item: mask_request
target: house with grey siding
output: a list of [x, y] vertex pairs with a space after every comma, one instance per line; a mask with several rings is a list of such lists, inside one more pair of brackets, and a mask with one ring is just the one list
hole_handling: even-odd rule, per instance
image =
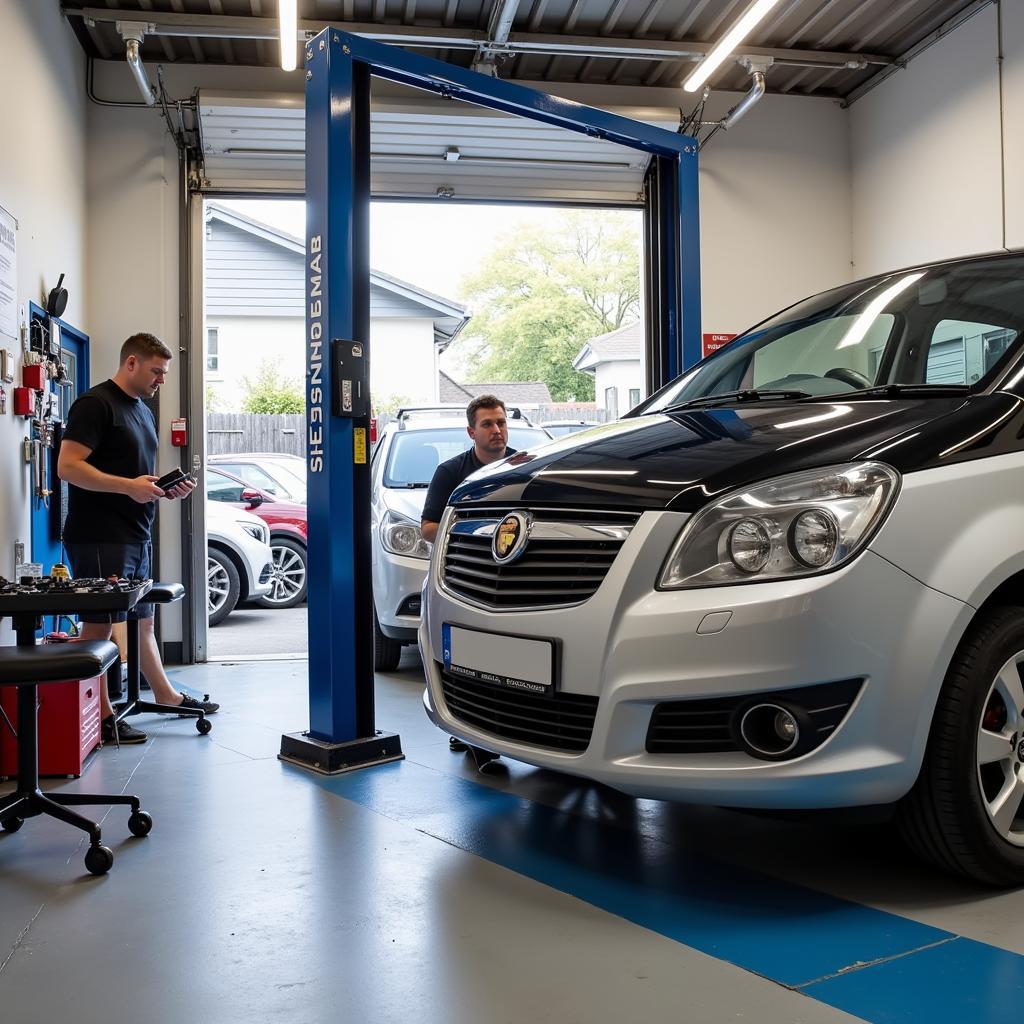
[[[303, 386], [305, 367], [304, 241], [211, 201], [206, 206], [205, 270], [207, 387], [217, 411], [238, 411], [246, 393], [245, 378], [254, 379], [268, 366], [276, 377]], [[438, 402], [438, 357], [470, 320], [463, 306], [374, 269], [370, 272], [370, 346], [371, 392], [380, 404], [396, 397], [409, 404]]]

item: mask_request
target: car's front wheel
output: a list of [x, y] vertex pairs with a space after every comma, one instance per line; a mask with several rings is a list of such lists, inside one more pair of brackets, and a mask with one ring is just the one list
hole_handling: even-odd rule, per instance
[[272, 538], [270, 543], [272, 555], [271, 591], [258, 600], [262, 606], [273, 608], [292, 608], [306, 599], [308, 586], [307, 573], [307, 551], [303, 545], [288, 538]]
[[374, 670], [379, 671], [394, 671], [398, 667], [401, 657], [402, 643], [385, 635], [381, 630], [375, 612], [373, 618], [374, 636]]
[[240, 582], [237, 569], [229, 556], [218, 548], [208, 547], [208, 622], [211, 627], [220, 624], [234, 609], [240, 596]]
[[936, 706], [922, 770], [915, 787], [900, 805], [900, 828], [913, 850], [939, 866], [995, 886], [1015, 886], [1024, 883], [1024, 629], [1024, 608], [997, 608], [980, 615], [961, 642], [948, 671]]

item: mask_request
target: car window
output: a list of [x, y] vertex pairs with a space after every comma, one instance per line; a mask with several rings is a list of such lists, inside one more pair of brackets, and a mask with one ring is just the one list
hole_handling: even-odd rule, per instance
[[971, 321], [944, 319], [938, 323], [932, 333], [926, 367], [926, 382], [938, 384], [971, 384], [977, 382], [995, 363], [1014, 340], [1017, 332], [1012, 329], [994, 324]]
[[797, 390], [813, 396], [843, 395], [880, 385], [981, 386], [1018, 352], [1024, 327], [1024, 258], [1013, 254], [901, 272], [842, 286], [794, 305], [754, 327], [689, 370], [639, 406], [634, 415], [663, 410], [737, 389]]
[[[388, 454], [384, 474], [384, 486], [397, 487], [428, 486], [437, 465], [468, 450], [473, 442], [462, 425], [449, 429], [396, 431]], [[509, 445], [519, 451], [538, 447], [551, 440], [545, 431], [535, 428], [513, 427], [509, 429]]]
[[278, 497], [287, 496], [287, 489], [281, 484], [266, 473], [259, 467], [251, 463], [219, 463], [225, 471], [239, 477], [247, 483]]
[[214, 471], [208, 470], [206, 480], [206, 493], [208, 500], [222, 502], [242, 502], [242, 492], [244, 488], [242, 484]]

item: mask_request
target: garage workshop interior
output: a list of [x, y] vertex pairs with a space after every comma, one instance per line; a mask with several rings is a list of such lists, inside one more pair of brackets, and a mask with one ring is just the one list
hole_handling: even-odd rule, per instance
[[1024, 133], [1024, 0], [3, 0], [0, 24], [0, 738], [0, 1019], [29, 1022], [287, 1022], [819, 1024], [1017, 1024], [1024, 991]]

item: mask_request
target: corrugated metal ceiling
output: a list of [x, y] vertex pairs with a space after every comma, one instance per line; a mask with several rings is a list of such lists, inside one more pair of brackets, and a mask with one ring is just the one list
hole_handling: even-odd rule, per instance
[[[518, 0], [508, 40], [495, 50], [499, 77], [521, 80], [655, 86], [677, 85], [698, 58], [746, 8], [751, 0]], [[780, 57], [768, 72], [768, 91], [848, 99], [874, 77], [939, 34], [954, 20], [984, 6], [988, 0], [782, 0], [740, 49], [765, 48]], [[87, 52], [95, 58], [122, 60], [124, 49], [112, 19], [138, 20], [155, 25], [157, 31], [146, 37], [141, 54], [147, 61], [268, 66], [277, 66], [276, 0], [68, 0], [62, 5]], [[299, 0], [300, 25], [313, 30], [328, 23], [410, 45], [412, 33], [418, 51], [467, 67], [487, 51], [488, 29], [498, 0]], [[726, 63], [712, 80], [712, 88], [746, 90], [748, 74], [734, 63]], [[862, 66], [811, 66], [819, 59], [834, 62], [846, 56]]]

